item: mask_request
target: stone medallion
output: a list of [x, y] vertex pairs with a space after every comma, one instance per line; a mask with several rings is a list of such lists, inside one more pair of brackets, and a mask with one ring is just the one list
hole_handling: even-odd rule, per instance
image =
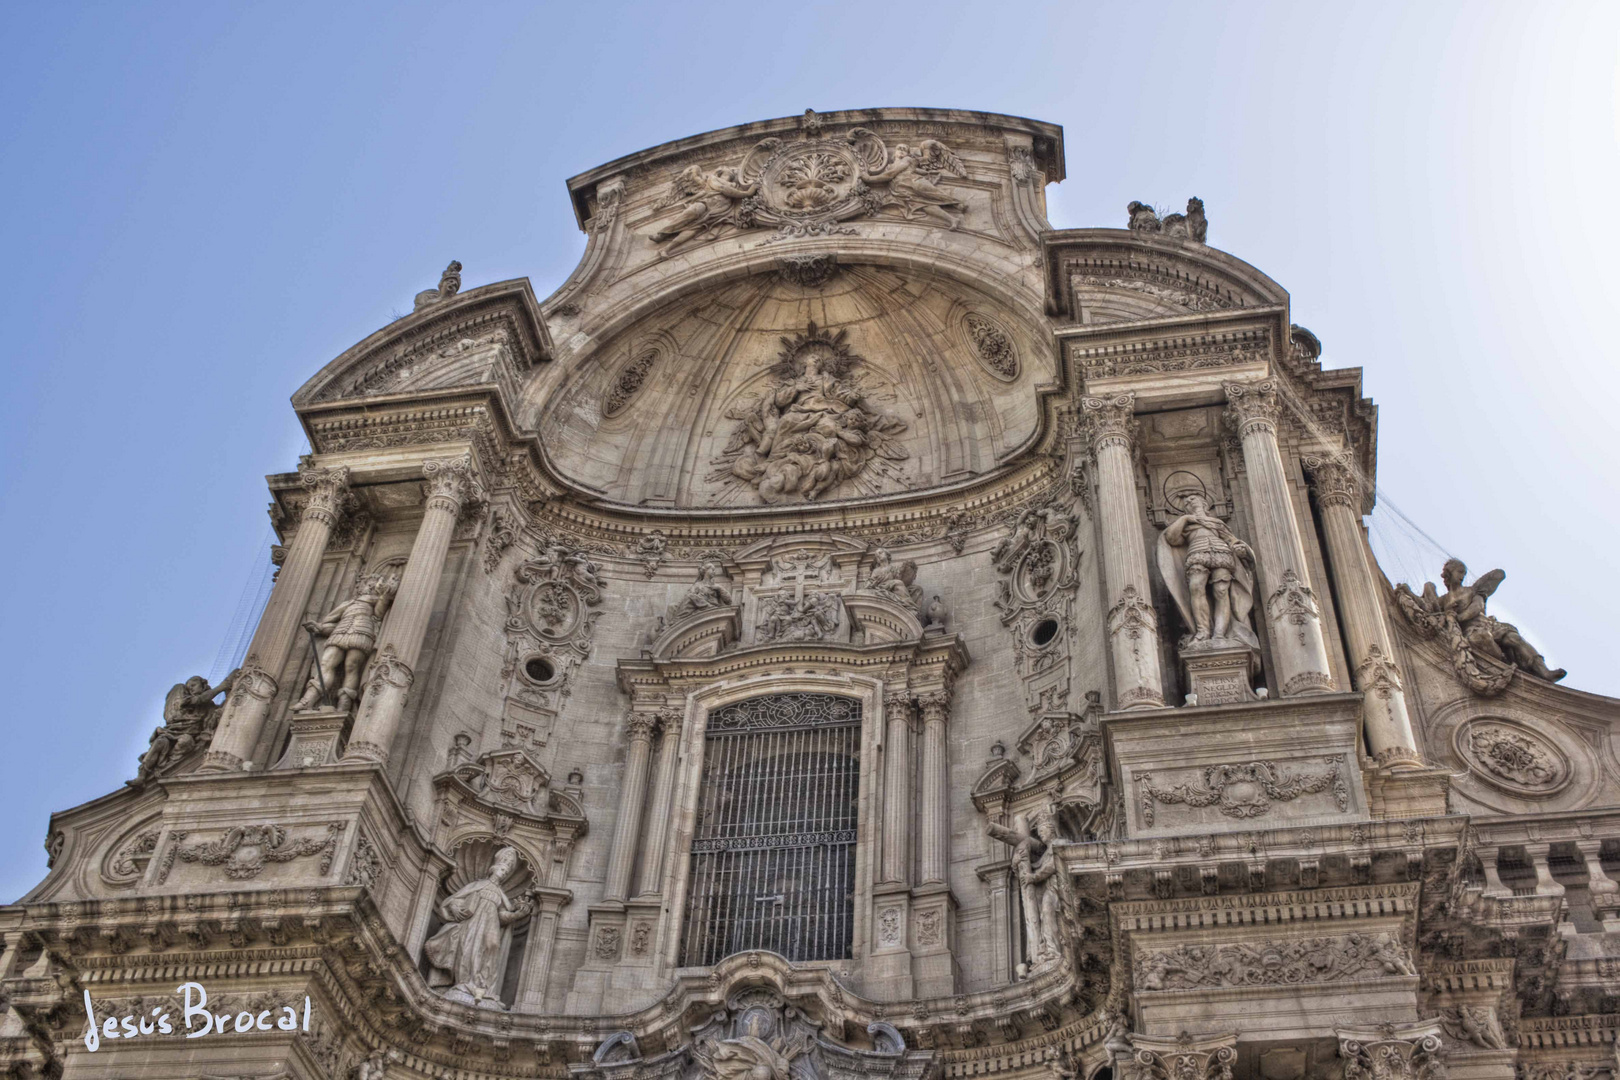
[[1543, 797], [1560, 791], [1569, 783], [1572, 772], [1570, 761], [1552, 740], [1519, 724], [1496, 718], [1476, 718], [1459, 725], [1454, 735], [1455, 750], [1474, 773], [1487, 782], [1513, 794], [1529, 797]]

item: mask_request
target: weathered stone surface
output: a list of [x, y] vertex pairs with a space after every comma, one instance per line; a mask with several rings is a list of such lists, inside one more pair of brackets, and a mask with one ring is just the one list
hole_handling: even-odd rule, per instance
[[[1454, 1080], [1584, 1078], [1612, 1068], [1620, 987], [1620, 705], [1566, 688], [1514, 628], [1484, 611], [1500, 571], [1467, 585], [1459, 563], [1440, 590], [1391, 589], [1366, 546], [1377, 416], [1355, 369], [1327, 370], [1275, 281], [1211, 244], [1202, 202], [1170, 216], [1133, 202], [1127, 228], [1052, 229], [1043, 189], [1064, 177], [1062, 129], [1032, 120], [957, 110], [882, 109], [782, 118], [687, 138], [606, 164], [567, 183], [587, 244], [580, 267], [544, 301], [525, 279], [482, 285], [457, 262], [400, 318], [328, 363], [292, 399], [314, 452], [271, 483], [280, 577], [241, 668], [219, 686], [178, 683], [129, 786], [51, 818], [47, 878], [0, 916], [0, 1072], [73, 1078], [812, 1080], [1002, 1076], [1183, 1080], [1426, 1080], [1448, 1059]], [[143, 1033], [135, 1017], [179, 1016], [186, 982], [204, 983], [229, 1034]], [[137, 1035], [86, 1044], [85, 995], [100, 1018], [131, 1016]], [[296, 1027], [234, 1031], [288, 1008]]]

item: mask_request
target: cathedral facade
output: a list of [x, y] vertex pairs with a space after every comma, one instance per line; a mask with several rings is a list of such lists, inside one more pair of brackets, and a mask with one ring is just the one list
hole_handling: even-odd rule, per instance
[[967, 1080], [1617, 1080], [1620, 943], [1620, 702], [1574, 690], [1487, 602], [1505, 575], [1447, 563], [1435, 584], [1387, 581], [1366, 542], [1376, 463], [1376, 412], [1355, 369], [1324, 369], [1282, 286], [1207, 242], [1203, 203], [1169, 214], [1132, 202], [1123, 228], [1053, 229], [1044, 190], [1065, 177], [1061, 127], [958, 109], [876, 109], [764, 121], [676, 141], [605, 164], [567, 182], [586, 248], [578, 269], [547, 298], [522, 279], [464, 287], [458, 262], [401, 317], [326, 364], [291, 399], [313, 452], [268, 480], [278, 576], [241, 667], [220, 684], [179, 682], [128, 785], [50, 818], [47, 877], [0, 915], [0, 1066], [19, 1079], [443, 1080]]

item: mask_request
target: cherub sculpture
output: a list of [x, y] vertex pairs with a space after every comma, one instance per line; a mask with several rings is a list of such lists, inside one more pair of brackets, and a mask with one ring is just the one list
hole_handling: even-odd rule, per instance
[[[1479, 576], [1472, 585], [1463, 585], [1468, 570], [1463, 562], [1452, 557], [1444, 564], [1441, 577], [1447, 591], [1440, 595], [1433, 583], [1426, 583], [1420, 596], [1403, 583], [1395, 588], [1395, 601], [1410, 624], [1425, 636], [1442, 641], [1452, 651], [1454, 665], [1466, 677], [1472, 675], [1489, 681], [1489, 687], [1475, 685], [1484, 692], [1500, 692], [1513, 667], [1551, 683], [1565, 677], [1565, 669], [1549, 669], [1542, 655], [1522, 637], [1516, 627], [1487, 614], [1486, 603], [1507, 576], [1500, 568]], [[1492, 663], [1499, 669], [1507, 669], [1501, 679], [1490, 679]], [[1481, 656], [1492, 662], [1482, 667], [1473, 661]]]

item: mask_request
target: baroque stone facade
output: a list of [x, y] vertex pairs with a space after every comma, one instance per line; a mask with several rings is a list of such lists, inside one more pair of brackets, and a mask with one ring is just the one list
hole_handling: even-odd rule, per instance
[[[854, 1077], [1217, 1080], [1616, 1078], [1620, 977], [1620, 703], [1576, 691], [1487, 603], [1506, 575], [1447, 563], [1437, 585], [1387, 583], [1367, 546], [1377, 418], [1355, 368], [1326, 370], [1280, 285], [1211, 244], [1203, 202], [1171, 215], [1134, 202], [1113, 228], [1053, 229], [1044, 188], [1064, 179], [1063, 131], [1050, 124], [974, 111], [878, 109], [771, 120], [682, 140], [613, 161], [567, 182], [587, 245], [580, 266], [549, 298], [453, 264], [413, 310], [328, 363], [292, 399], [314, 453], [270, 482], [278, 577], [240, 669], [219, 684], [179, 681], [128, 786], [50, 818], [48, 876], [0, 916], [0, 1070], [14, 1077], [116, 1078], [841, 1080]], [[210, 1032], [183, 1025], [189, 983], [207, 989]]]

